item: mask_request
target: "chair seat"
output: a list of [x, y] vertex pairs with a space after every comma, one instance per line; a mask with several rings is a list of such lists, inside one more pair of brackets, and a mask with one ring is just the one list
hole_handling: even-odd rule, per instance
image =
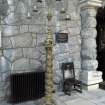
[[70, 79], [65, 79], [65, 81], [63, 82], [69, 83], [73, 85], [74, 84], [81, 84], [81, 81], [78, 80], [73, 78], [68, 78]]

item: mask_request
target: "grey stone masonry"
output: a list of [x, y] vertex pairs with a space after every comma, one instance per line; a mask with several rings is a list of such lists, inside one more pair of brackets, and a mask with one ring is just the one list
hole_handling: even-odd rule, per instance
[[[96, 47], [97, 47], [96, 42], [96, 38], [97, 34], [96, 27], [97, 22], [96, 21], [96, 12], [97, 14], [96, 8], [100, 6], [101, 6], [102, 1], [100, 0], [83, 0], [85, 1], [80, 0], [81, 14], [81, 40], [82, 38], [81, 47], [81, 67], [82, 71], [81, 75], [81, 79], [84, 84], [84, 88], [89, 90], [98, 88], [98, 83], [102, 81], [102, 73], [98, 71], [96, 71], [98, 66], [98, 61], [96, 59], [97, 54]], [[100, 76], [95, 76], [95, 74], [99, 75]]]
[[13, 62], [22, 57], [23, 55], [22, 48], [18, 48], [16, 49], [5, 49], [4, 51], [4, 55], [9, 61]]
[[26, 33], [24, 34], [15, 36], [11, 38], [12, 43], [14, 48], [20, 47], [24, 47], [22, 48], [27, 47], [31, 47], [32, 45], [32, 35], [31, 37], [30, 33]]
[[[44, 6], [43, 2], [37, 4], [36, 1], [38, 0], [7, 0], [8, 4], [8, 8], [6, 17], [2, 19], [1, 23], [0, 24], [0, 29], [2, 32], [2, 43], [3, 51], [0, 50], [0, 80], [0, 84], [5, 83], [7, 84], [3, 87], [1, 87], [0, 92], [1, 92], [4, 87], [9, 87], [8, 76], [12, 73], [18, 73], [29, 72], [34, 71], [39, 68], [43, 68], [43, 70], [46, 70], [46, 52], [44, 44], [47, 34], [47, 29], [48, 25], [47, 18], [47, 7], [42, 7]], [[52, 26], [52, 35], [54, 39], [55, 44], [53, 48], [53, 75], [54, 83], [58, 83], [57, 86], [59, 86], [59, 82], [60, 84], [62, 79], [61, 64], [64, 62], [74, 62], [76, 77], [77, 78], [79, 78], [79, 76], [81, 69], [81, 57], [80, 53], [81, 49], [81, 35], [80, 37], [81, 24], [80, 15], [78, 5], [78, 0], [66, 0], [67, 4], [65, 4], [66, 12], [64, 15], [64, 18], [67, 14], [68, 15], [70, 16], [70, 20], [64, 20], [60, 19], [61, 15], [58, 10], [59, 10], [63, 7], [62, 6], [59, 2], [60, 1], [56, 1], [56, 5], [55, 6], [55, 1], [51, 0], [52, 13], [53, 17], [52, 22], [51, 28]], [[64, 32], [68, 33], [68, 42], [66, 43], [56, 43], [55, 38], [55, 33], [57, 33], [58, 32]], [[31, 10], [31, 11], [32, 13], [30, 19], [27, 15], [28, 11], [28, 1], [33, 1], [38, 7], [38, 12], [34, 12]], [[90, 57], [89, 55], [90, 58], [94, 58], [94, 49], [93, 52]], [[94, 35], [95, 31], [92, 30], [91, 31]], [[90, 40], [91, 41], [93, 41], [92, 36]], [[33, 8], [33, 4], [31, 8], [32, 9]], [[6, 92], [4, 92], [4, 93], [6, 96]], [[88, 33], [87, 31], [87, 35], [88, 37]], [[60, 89], [62, 88], [60, 85]], [[87, 56], [88, 58], [88, 55], [84, 55]], [[82, 53], [85, 54], [85, 52]], [[91, 25], [90, 23], [89, 26]], [[86, 46], [85, 42], [84, 43]]]
[[25, 58], [20, 58], [22, 59], [19, 59], [14, 62], [13, 62], [12, 66], [12, 70], [25, 70], [29, 69], [29, 59]]
[[[96, 14], [96, 10], [93, 8], [89, 8], [87, 9], [88, 8], [82, 10], [81, 8], [81, 26], [82, 30], [81, 28], [82, 32], [81, 30], [82, 46], [81, 44], [82, 51], [81, 55], [82, 59], [82, 70], [88, 70], [86, 69], [91, 70], [96, 70], [96, 69], [98, 65], [96, 58], [96, 35], [97, 35], [95, 27], [96, 27], [96, 20], [95, 18]], [[92, 34], [93, 32], [95, 34]], [[92, 33], [90, 33], [91, 31]]]

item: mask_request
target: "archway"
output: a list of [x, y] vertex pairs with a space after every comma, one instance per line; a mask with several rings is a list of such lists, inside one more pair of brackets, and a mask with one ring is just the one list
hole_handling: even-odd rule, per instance
[[96, 25], [97, 32], [97, 36], [96, 40], [97, 44], [97, 54], [98, 66], [97, 70], [99, 70], [103, 72], [103, 76], [102, 77], [105, 82], [105, 7], [100, 7], [97, 12], [97, 17], [96, 15], [97, 23], [97, 27]]

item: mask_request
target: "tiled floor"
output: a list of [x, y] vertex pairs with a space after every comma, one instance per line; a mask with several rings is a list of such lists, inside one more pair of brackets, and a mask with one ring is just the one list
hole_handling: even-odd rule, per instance
[[55, 99], [59, 99], [57, 101], [58, 105], [105, 105], [105, 90], [97, 89], [99, 90], [90, 91], [86, 91], [84, 90], [82, 94], [80, 93], [72, 93], [71, 96], [67, 96], [66, 94], [66, 96], [62, 93], [56, 93], [56, 95], [54, 95]]
[[[84, 89], [82, 94], [77, 92], [73, 92], [71, 95], [71, 96], [66, 95], [62, 92], [61, 92], [54, 94], [54, 98], [57, 104], [58, 105], [105, 105], [105, 90], [97, 89], [98, 90], [90, 91], [85, 91]], [[18, 105], [39, 105], [39, 102], [31, 101], [23, 103], [19, 104], [15, 104]], [[16, 105], [14, 104], [8, 104], [5, 102], [1, 102], [0, 105]]]

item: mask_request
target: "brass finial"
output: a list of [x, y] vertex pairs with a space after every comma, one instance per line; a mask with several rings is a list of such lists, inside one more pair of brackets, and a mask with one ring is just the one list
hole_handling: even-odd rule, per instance
[[53, 42], [52, 36], [51, 23], [52, 16], [51, 9], [50, 10], [49, 8], [47, 17], [48, 21], [48, 32], [46, 40], [47, 43], [48, 41], [47, 45], [49, 42], [49, 41]]
[[48, 10], [48, 16], [47, 14], [48, 21], [51, 21], [52, 17], [51, 9]]

